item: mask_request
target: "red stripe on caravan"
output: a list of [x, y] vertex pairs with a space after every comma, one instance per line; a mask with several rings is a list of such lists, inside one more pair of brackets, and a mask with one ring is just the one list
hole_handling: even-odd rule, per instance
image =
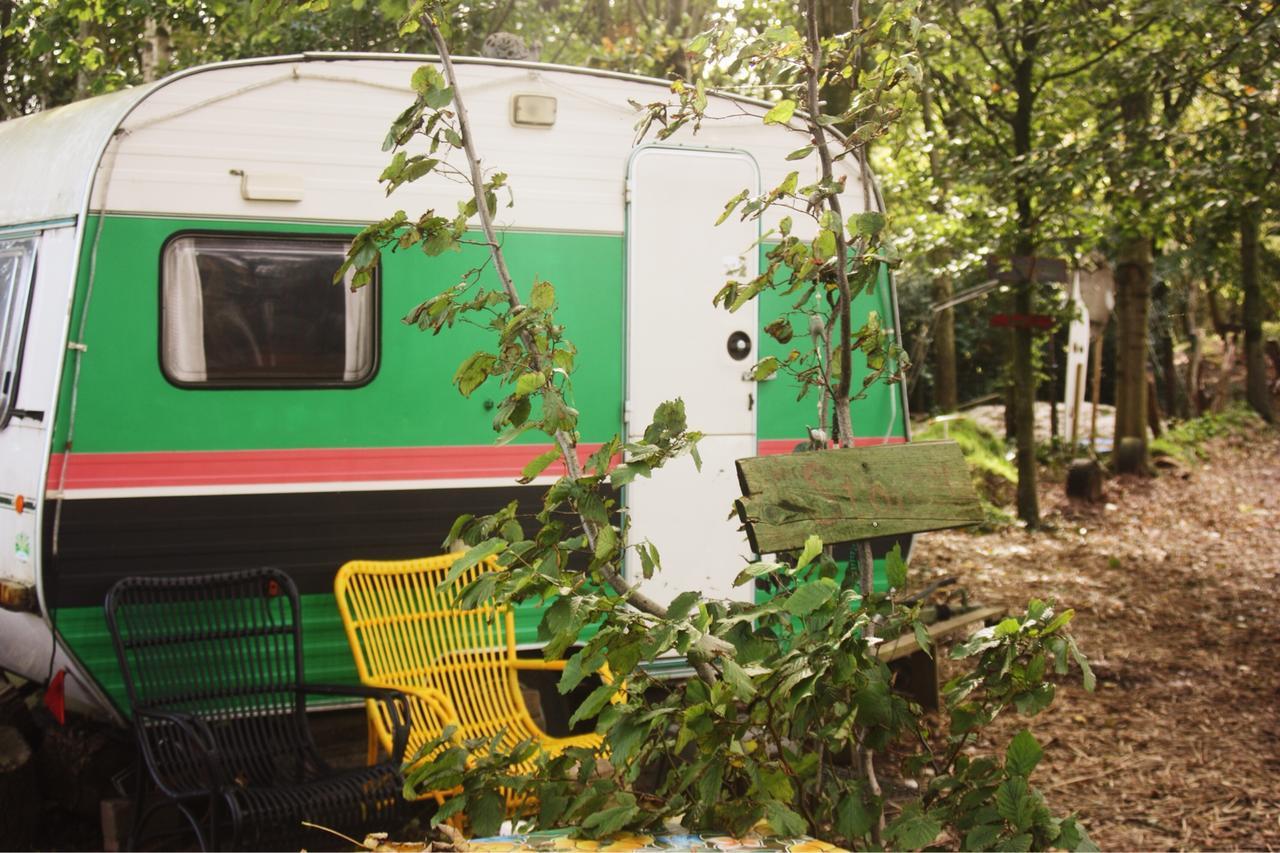
[[[504, 446], [456, 446], [436, 447], [269, 450], [53, 454], [47, 484], [49, 491], [89, 489], [331, 482], [413, 481], [441, 479], [516, 478], [529, 461], [551, 449], [551, 445], [512, 445]], [[598, 443], [579, 445], [578, 454], [583, 461], [602, 446]], [[550, 475], [564, 474], [564, 462], [556, 462], [543, 473]], [[63, 484], [62, 468], [69, 456], [70, 461]]]
[[[797, 445], [806, 441], [805, 439], [795, 438], [782, 439], [758, 440], [757, 451], [762, 456], [786, 454], [792, 453]], [[905, 443], [906, 439], [900, 436], [892, 436], [888, 437], [855, 437], [854, 442], [856, 447], [875, 446]]]

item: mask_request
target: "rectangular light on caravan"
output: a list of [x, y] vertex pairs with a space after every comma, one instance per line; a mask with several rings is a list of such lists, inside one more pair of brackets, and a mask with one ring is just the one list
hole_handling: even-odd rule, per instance
[[302, 176], [273, 173], [251, 173], [243, 171], [239, 173], [241, 179], [240, 190], [242, 197], [247, 200], [280, 201], [296, 202], [302, 200], [304, 188]]
[[553, 96], [533, 94], [514, 94], [511, 101], [511, 122], [517, 126], [542, 127], [550, 127], [554, 125], [556, 119], [557, 101]]

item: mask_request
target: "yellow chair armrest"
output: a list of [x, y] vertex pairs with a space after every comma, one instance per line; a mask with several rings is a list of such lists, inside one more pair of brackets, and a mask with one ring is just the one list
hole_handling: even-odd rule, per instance
[[516, 658], [512, 668], [519, 670], [532, 670], [536, 671], [559, 670], [563, 670], [566, 664], [566, 660], [555, 660], [549, 661], [538, 658]]
[[[518, 658], [513, 665], [516, 670], [550, 671], [559, 670], [565, 670], [566, 660], [556, 660], [550, 661], [534, 658]], [[605, 684], [613, 684], [615, 679], [606, 663], [596, 671]], [[627, 698], [626, 693], [626, 686], [624, 682], [618, 691], [611, 697], [610, 702], [614, 704], [625, 703]]]

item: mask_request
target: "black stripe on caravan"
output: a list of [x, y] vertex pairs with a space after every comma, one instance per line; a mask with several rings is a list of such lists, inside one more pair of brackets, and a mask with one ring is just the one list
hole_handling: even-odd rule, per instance
[[457, 516], [465, 512], [485, 515], [517, 499], [523, 514], [541, 510], [542, 486], [496, 488], [117, 498], [68, 500], [63, 504], [57, 556], [52, 556], [52, 513], [45, 514], [43, 587], [49, 607], [101, 606], [108, 588], [120, 577], [144, 575], [186, 575], [263, 566], [277, 567], [290, 575], [303, 593], [330, 592], [337, 569], [350, 559], [402, 559], [442, 553], [442, 543]]
[[[51, 609], [82, 606], [100, 607], [111, 584], [124, 576], [185, 575], [268, 566], [287, 572], [304, 593], [330, 592], [337, 569], [351, 559], [404, 559], [442, 553], [442, 543], [457, 516], [465, 512], [479, 515], [494, 512], [516, 499], [523, 517], [540, 511], [544, 489], [538, 486], [492, 488], [80, 499], [64, 501], [56, 557], [51, 543], [53, 513], [45, 513], [43, 584], [46, 602]], [[899, 538], [887, 537], [873, 540], [873, 553], [881, 558]], [[848, 546], [837, 547], [837, 559], [848, 559]], [[905, 554], [910, 537], [900, 537]]]

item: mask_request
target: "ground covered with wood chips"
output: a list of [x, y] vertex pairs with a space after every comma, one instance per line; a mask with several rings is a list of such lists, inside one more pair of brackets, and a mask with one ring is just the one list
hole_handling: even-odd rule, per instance
[[1188, 849], [1280, 849], [1280, 432], [1260, 428], [1245, 435], [1215, 439], [1203, 447], [1208, 459], [1162, 471], [1159, 477], [1113, 478], [1106, 483], [1106, 504], [1078, 505], [1065, 499], [1061, 484], [1046, 483], [1040, 504], [1049, 530], [1032, 534], [1014, 526], [983, 535], [954, 531], [919, 536], [912, 560], [915, 585], [955, 574], [973, 599], [1020, 609], [1033, 594], [1076, 610], [1072, 629], [1099, 677], [1096, 693], [1085, 693], [1076, 674], [1060, 682], [1055, 703], [1042, 715], [1027, 721], [1012, 712], [996, 722], [985, 750], [999, 750], [1020, 727], [1029, 727], [1046, 750], [1033, 778], [1056, 813], [1077, 812], [1095, 842], [1105, 850]]

